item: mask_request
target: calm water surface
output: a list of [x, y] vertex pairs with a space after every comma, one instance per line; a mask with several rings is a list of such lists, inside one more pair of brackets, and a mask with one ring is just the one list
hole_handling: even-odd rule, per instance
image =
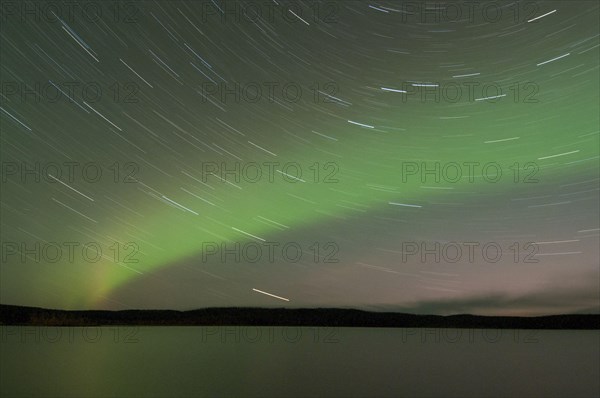
[[600, 397], [600, 331], [552, 331], [445, 329], [419, 329], [236, 327], [136, 327], [45, 328], [5, 326], [1, 328], [0, 367], [0, 396], [5, 397], [202, 397], [239, 396], [282, 397], [290, 396], [391, 397], [542, 397]]

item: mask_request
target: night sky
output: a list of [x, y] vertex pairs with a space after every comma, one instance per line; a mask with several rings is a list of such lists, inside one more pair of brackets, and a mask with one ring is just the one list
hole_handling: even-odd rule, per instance
[[80, 2], [70, 8], [63, 2], [2, 2], [0, 43], [1, 67], [1, 303], [70, 309], [191, 308], [243, 306], [340, 307], [442, 314], [458, 313], [526, 315], [599, 312], [599, 149], [599, 5], [597, 1], [471, 2], [336, 1], [211, 1]]

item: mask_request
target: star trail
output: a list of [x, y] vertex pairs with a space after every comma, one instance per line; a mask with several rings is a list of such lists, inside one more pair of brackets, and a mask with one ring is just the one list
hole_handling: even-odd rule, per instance
[[71, 309], [190, 308], [243, 306], [346, 307], [442, 314], [457, 313], [527, 315], [599, 311], [599, 5], [594, 1], [443, 2], [357, 1], [213, 1], [41, 2], [2, 2], [0, 43], [1, 67], [1, 303]]

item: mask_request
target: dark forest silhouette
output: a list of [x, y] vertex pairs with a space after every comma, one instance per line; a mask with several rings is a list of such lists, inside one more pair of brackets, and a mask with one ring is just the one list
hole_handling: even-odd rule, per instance
[[250, 326], [327, 326], [350, 327], [398, 327], [469, 328], [538, 329], [600, 329], [600, 314], [582, 314], [529, 317], [458, 315], [445, 316], [384, 312], [371, 312], [353, 309], [337, 309], [325, 308], [303, 309], [265, 308], [210, 308], [185, 311], [163, 310], [134, 310], [112, 311], [89, 310], [85, 311], [70, 311], [8, 305], [0, 305], [0, 324], [10, 325], [61, 326], [137, 325], [160, 326], [182, 325], [211, 326], [227, 326], [231, 325]]

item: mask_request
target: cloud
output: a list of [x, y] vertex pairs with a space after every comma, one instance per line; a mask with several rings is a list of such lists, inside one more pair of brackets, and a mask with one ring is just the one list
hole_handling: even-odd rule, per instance
[[399, 308], [395, 308], [396, 311], [424, 314], [438, 314], [442, 315], [459, 314], [494, 315], [513, 315], [534, 316], [538, 315], [600, 313], [600, 297], [597, 285], [593, 287], [584, 289], [578, 288], [551, 289], [519, 295], [511, 295], [504, 293], [485, 294], [455, 299], [447, 298], [436, 300], [424, 300]]

